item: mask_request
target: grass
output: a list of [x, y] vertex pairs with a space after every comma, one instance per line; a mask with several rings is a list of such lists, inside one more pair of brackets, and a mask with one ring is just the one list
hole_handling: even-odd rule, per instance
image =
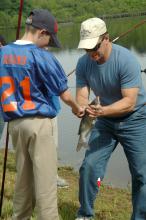
[[[101, 185], [100, 191], [95, 203], [95, 220], [129, 220], [131, 211], [131, 198], [129, 189], [125, 189], [113, 188], [110, 186]], [[58, 201], [59, 213], [63, 220], [74, 220], [76, 212], [79, 207], [78, 196], [78, 174], [74, 172], [74, 170], [70, 167], [62, 167], [58, 169], [59, 175], [65, 178], [69, 183], [70, 187], [66, 189], [58, 189]], [[14, 153], [10, 151], [8, 155], [7, 166], [4, 196], [3, 202], [2, 217], [1, 219], [6, 220], [10, 220], [12, 215], [12, 200], [14, 184], [15, 176], [15, 170]], [[3, 162], [4, 152], [0, 149], [0, 181], [1, 181]], [[35, 220], [35, 213], [31, 220]]]

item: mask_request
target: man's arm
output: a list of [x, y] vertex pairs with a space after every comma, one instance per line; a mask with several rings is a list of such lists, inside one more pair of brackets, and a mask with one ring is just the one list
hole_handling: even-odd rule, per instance
[[123, 98], [120, 100], [116, 102], [111, 105], [103, 107], [104, 114], [108, 116], [121, 116], [128, 113], [133, 111], [137, 100], [137, 97], [139, 89], [137, 88], [131, 88], [129, 89], [123, 89], [121, 90]]
[[79, 88], [76, 89], [76, 100], [79, 105], [83, 107], [84, 107], [88, 106], [90, 90], [86, 85], [85, 87]]
[[110, 105], [106, 106], [101, 106], [101, 105], [88, 107], [87, 111], [88, 111], [90, 116], [94, 118], [95, 117], [119, 117], [124, 115], [128, 113], [133, 111], [137, 100], [137, 96], [138, 94], [139, 88], [130, 88], [128, 89], [122, 89], [121, 91], [123, 98], [120, 100]]

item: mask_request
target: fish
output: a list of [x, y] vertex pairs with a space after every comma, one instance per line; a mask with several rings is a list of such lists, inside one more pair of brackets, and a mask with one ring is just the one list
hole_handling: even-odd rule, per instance
[[[81, 150], [79, 149], [83, 148], [81, 147], [88, 148], [87, 138], [90, 133], [90, 132], [93, 127], [95, 123], [95, 119], [94, 119], [90, 117], [89, 117], [88, 113], [85, 113], [85, 114], [82, 118], [80, 122], [78, 133], [79, 137], [76, 149], [77, 152]], [[88, 105], [99, 105], [100, 103], [99, 96], [98, 96]]]

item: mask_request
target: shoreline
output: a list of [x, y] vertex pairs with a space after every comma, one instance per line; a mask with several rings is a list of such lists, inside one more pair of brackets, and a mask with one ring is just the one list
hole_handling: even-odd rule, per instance
[[[127, 13], [129, 12], [125, 13], [121, 13], [111, 14], [98, 15], [98, 17], [104, 20], [105, 19], [119, 19], [129, 17], [139, 17], [144, 16], [146, 15], [146, 11], [142, 11], [144, 12], [139, 12]], [[63, 26], [71, 25], [75, 24], [79, 24], [81, 21], [76, 22], [72, 21], [58, 21], [58, 25], [59, 24]], [[15, 29], [17, 28], [17, 24], [14, 24], [14, 26], [8, 26], [7, 24], [7, 28], [10, 29]], [[6, 29], [5, 28], [5, 26], [0, 26], [0, 30]], [[21, 26], [22, 29], [26, 27], [25, 26], [23, 23]]]
[[[132, 209], [131, 202], [131, 192], [127, 189], [112, 188], [111, 186], [107, 185], [101, 184], [100, 190], [96, 200], [95, 201], [95, 220], [117, 220], [130, 219], [130, 214]], [[77, 211], [79, 207], [78, 196], [78, 174], [70, 167], [62, 167], [58, 169], [59, 176], [65, 178], [69, 184], [69, 188], [58, 188], [58, 205], [59, 213], [63, 220], [74, 220]], [[5, 184], [4, 196], [2, 214], [2, 219], [6, 220], [7, 219], [11, 219], [12, 214], [13, 210], [13, 205], [12, 201], [14, 189], [15, 179], [15, 159], [13, 154], [9, 152], [8, 157]], [[0, 179], [2, 175], [2, 170], [3, 158], [2, 151], [0, 151]], [[36, 220], [36, 216], [34, 211], [34, 214], [31, 220]]]

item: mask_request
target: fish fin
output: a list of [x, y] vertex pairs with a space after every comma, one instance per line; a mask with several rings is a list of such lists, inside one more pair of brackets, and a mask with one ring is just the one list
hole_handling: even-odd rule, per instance
[[80, 135], [82, 131], [83, 125], [84, 127], [85, 116], [83, 116], [80, 121], [78, 132], [78, 135]]
[[77, 152], [80, 151], [80, 150], [82, 147], [87, 148], [88, 146], [88, 144], [86, 140], [83, 140], [79, 139], [79, 141], [77, 145], [76, 150]]

